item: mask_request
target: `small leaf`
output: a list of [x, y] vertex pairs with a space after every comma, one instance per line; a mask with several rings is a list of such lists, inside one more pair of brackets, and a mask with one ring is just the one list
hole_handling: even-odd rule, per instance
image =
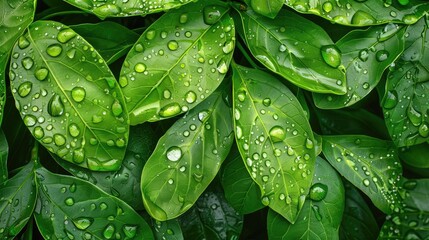
[[184, 240], [183, 235], [180, 224], [178, 220], [179, 219], [173, 219], [161, 222], [156, 220], [152, 219], [152, 227], [154, 230], [155, 235], [155, 239], [160, 240]]
[[9, 150], [8, 143], [6, 139], [6, 137], [3, 132], [4, 131], [0, 129], [0, 184], [7, 180], [8, 178], [8, 171], [7, 166], [8, 154]]
[[25, 226], [32, 215], [36, 200], [37, 190], [34, 181], [34, 162], [32, 161], [26, 165], [13, 177], [0, 184], [0, 191], [1, 195], [0, 200], [0, 239], [14, 239]]
[[14, 49], [13, 54], [17, 54], [18, 58], [12, 58], [10, 71], [12, 92], [18, 109], [25, 124], [36, 139], [50, 151], [56, 154], [63, 159], [85, 168], [101, 171], [109, 171], [116, 170], [120, 165], [123, 158], [128, 140], [128, 116], [121, 91], [113, 75], [104, 61], [94, 48], [71, 29], [59, 23], [51, 21], [38, 21], [29, 26], [28, 33], [21, 37]]
[[143, 168], [141, 186], [145, 208], [152, 217], [160, 221], [172, 219], [182, 214], [192, 206], [214, 178], [227, 155], [233, 142], [233, 129], [231, 112], [225, 101], [222, 92], [218, 91], [211, 95], [203, 102], [170, 127], [164, 135], [160, 138], [154, 151]]
[[322, 94], [313, 94], [315, 104], [318, 108], [327, 109], [336, 109], [350, 106], [361, 100], [371, 92], [379, 82], [385, 69], [392, 64], [395, 60], [402, 52], [404, 48], [403, 36], [405, 32], [405, 28], [395, 24], [387, 24], [389, 25], [372, 27], [365, 30], [355, 30], [350, 32], [336, 43], [342, 54], [342, 62], [346, 68], [347, 92], [345, 95]]
[[315, 140], [310, 126], [302, 108], [297, 99], [278, 79], [264, 72], [239, 66], [233, 64], [233, 90], [235, 129], [236, 142], [245, 165], [252, 178], [260, 187], [262, 203], [279, 213], [289, 221], [294, 222], [303, 204], [310, 187], [314, 170], [315, 158]]
[[113, 237], [121, 239], [154, 239], [150, 227], [141, 216], [137, 214], [134, 210], [121, 200], [105, 193], [93, 185], [87, 182], [74, 177], [54, 174], [49, 172], [43, 168], [36, 169], [37, 182], [39, 190], [39, 195], [34, 214], [38, 228], [45, 239], [89, 239], [93, 238], [98, 239], [112, 239]]
[[339, 235], [338, 230], [340, 226], [344, 208], [344, 189], [341, 178], [327, 162], [320, 158], [316, 160], [315, 171], [309, 197], [305, 202], [295, 224], [292, 224], [280, 215], [271, 210], [268, 213], [267, 221], [268, 235], [270, 239], [319, 239], [332, 240], [339, 239]]
[[245, 41], [253, 56], [265, 66], [272, 71], [280, 75], [294, 84], [302, 88], [310, 91], [323, 93], [346, 94], [346, 85], [344, 68], [341, 64], [341, 54], [336, 47], [327, 33], [321, 27], [310, 21], [290, 11], [281, 10], [279, 14], [275, 19], [271, 19], [261, 16], [250, 10], [244, 12], [238, 11], [239, 15], [236, 20], [243, 26], [239, 28], [239, 32]]
[[385, 213], [399, 212], [402, 206], [402, 200], [398, 191], [400, 182], [402, 175], [402, 168], [395, 148], [392, 142], [378, 139], [362, 135], [339, 135], [337, 136], [323, 136], [323, 153], [326, 158], [337, 171], [355, 186], [365, 193], [369, 197], [376, 207]]
[[281, 9], [285, 1], [286, 0], [266, 0], [262, 1], [258, 0], [246, 0], [246, 3], [251, 6], [252, 9], [257, 13], [265, 16], [271, 18], [275, 18], [278, 13]]
[[231, 59], [235, 44], [235, 33], [233, 20], [227, 13], [229, 9], [222, 2], [212, 1], [200, 1], [175, 10], [169, 11], [148, 27], [128, 54], [122, 67], [119, 82], [127, 99], [127, 108], [129, 109], [131, 126], [147, 121], [151, 122], [173, 117], [189, 110], [213, 92], [220, 84], [225, 76]]

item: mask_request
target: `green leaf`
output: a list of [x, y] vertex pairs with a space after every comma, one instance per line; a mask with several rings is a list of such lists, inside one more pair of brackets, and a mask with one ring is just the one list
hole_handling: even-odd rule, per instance
[[173, 219], [161, 222], [153, 219], [152, 224], [153, 230], [154, 228], [155, 239], [160, 240], [184, 240], [183, 235], [180, 224], [178, 220], [179, 219]]
[[58, 157], [54, 157], [58, 164], [62, 166], [66, 170], [77, 177], [90, 182], [102, 189], [104, 191], [116, 197], [120, 198], [136, 210], [144, 210], [141, 196], [140, 183], [141, 175], [143, 167], [153, 150], [156, 144], [156, 139], [155, 134], [149, 125], [143, 124], [131, 128], [127, 150], [121, 166], [119, 170], [111, 172], [95, 172], [85, 168], [80, 167], [65, 161], [61, 161]]
[[248, 172], [238, 151], [234, 151], [234, 153], [229, 155], [230, 160], [224, 165], [224, 170], [221, 179], [222, 186], [225, 193], [225, 197], [229, 204], [237, 211], [242, 214], [248, 214], [257, 211], [265, 206], [261, 203], [261, 194], [257, 184], [250, 176]]
[[118, 17], [141, 16], [145, 16], [146, 14], [150, 14], [158, 12], [166, 11], [170, 9], [177, 8], [188, 3], [192, 2], [192, 0], [147, 0], [143, 1], [139, 0], [124, 0], [120, 1], [112, 0], [107, 0], [100, 2], [95, 2], [91, 0], [64, 0], [64, 1], [81, 9], [85, 11], [90, 12], [94, 14], [101, 19], [104, 19], [108, 17]]
[[337, 171], [355, 186], [365, 193], [371, 200], [377, 208], [386, 213], [398, 212], [402, 206], [402, 200], [398, 191], [400, 182], [402, 175], [402, 168], [395, 148], [392, 142], [378, 139], [362, 135], [338, 135], [336, 136], [323, 136], [323, 153], [326, 158]]
[[269, 239], [321, 239], [332, 240], [339, 239], [339, 229], [344, 209], [344, 189], [341, 178], [329, 164], [324, 160], [318, 157], [316, 164], [313, 180], [313, 184], [311, 188], [309, 197], [305, 202], [295, 224], [292, 224], [280, 215], [272, 211], [268, 211], [267, 224]]
[[26, 165], [13, 177], [0, 184], [0, 237], [2, 239], [13, 239], [25, 226], [32, 215], [36, 200], [37, 190], [34, 181], [34, 162], [32, 161]]
[[420, 168], [429, 168], [429, 162], [427, 157], [429, 156], [429, 144], [427, 143], [424, 143], [416, 145], [409, 147], [404, 147], [399, 149], [399, 156], [402, 161], [409, 165], [413, 167]]
[[170, 127], [164, 135], [160, 138], [154, 151], [143, 168], [141, 186], [145, 208], [152, 217], [160, 221], [171, 219], [181, 215], [191, 207], [215, 177], [222, 163], [227, 156], [233, 142], [233, 131], [231, 111], [226, 102], [222, 92], [218, 91], [211, 95], [203, 102]]
[[51, 21], [38, 21], [30, 25], [28, 32], [20, 38], [14, 49], [13, 54], [18, 58], [12, 58], [10, 71], [12, 92], [18, 109], [24, 122], [35, 138], [49, 150], [65, 160], [92, 170], [109, 171], [118, 169], [123, 158], [128, 140], [128, 116], [122, 93], [113, 75], [104, 61], [94, 48], [67, 26]]
[[271, 18], [275, 18], [278, 13], [281, 9], [283, 5], [285, 2], [285, 0], [262, 0], [264, 1], [258, 0], [246, 0], [245, 2], [249, 5], [250, 5], [253, 10], [257, 13], [265, 16]]
[[5, 136], [3, 130], [0, 129], [0, 184], [4, 182], [4, 181], [8, 179], [8, 172], [7, 165], [8, 155], [9, 149], [7, 141]]
[[112, 63], [127, 53], [138, 39], [140, 37], [135, 32], [117, 23], [108, 21], [98, 23], [94, 24], [86, 23], [73, 26], [70, 27], [90, 43], [99, 53], [103, 57], [107, 64]]
[[342, 54], [342, 62], [346, 68], [347, 92], [345, 95], [322, 94], [313, 94], [315, 106], [324, 109], [336, 109], [351, 106], [365, 97], [374, 89], [379, 82], [385, 69], [391, 65], [402, 52], [404, 48], [404, 44], [403, 37], [406, 29], [396, 24], [389, 24], [384, 26], [377, 26], [369, 28], [365, 30], [355, 30], [350, 32], [336, 43]]
[[215, 90], [220, 84], [225, 76], [231, 59], [235, 44], [235, 37], [234, 22], [227, 12], [230, 8], [224, 7], [224, 3], [215, 1], [200, 1], [175, 10], [169, 11], [148, 27], [128, 54], [122, 67], [119, 82], [127, 99], [127, 107], [129, 111], [131, 125], [137, 124], [148, 121], [156, 121], [178, 115], [194, 107]]
[[120, 239], [153, 239], [151, 229], [144, 219], [122, 200], [107, 194], [93, 185], [87, 182], [74, 177], [54, 174], [43, 168], [36, 169], [36, 178], [39, 191], [39, 194], [34, 214], [38, 228], [45, 239], [110, 239], [114, 237]]
[[294, 222], [303, 204], [310, 187], [314, 170], [315, 158], [314, 136], [303, 109], [296, 98], [287, 87], [274, 77], [264, 72], [239, 66], [233, 64], [233, 93], [236, 142], [247, 169], [252, 178], [260, 186], [262, 203], [279, 213], [289, 221]]
[[378, 226], [373, 214], [364, 199], [356, 188], [348, 182], [345, 182], [345, 206], [344, 213], [340, 229], [340, 239], [347, 240], [361, 240], [376, 239], [379, 231]]
[[320, 16], [332, 22], [352, 26], [362, 26], [377, 25], [392, 22], [410, 24], [417, 22], [429, 9], [429, 2], [422, 0], [386, 0], [382, 1], [352, 0], [331, 1], [319, 0], [307, 0], [295, 1], [287, 0], [286, 5], [302, 13], [308, 13]]
[[36, 1], [34, 0], [5, 0], [0, 2], [0, 30], [2, 33], [0, 36], [0, 125], [3, 118], [3, 112], [5, 107], [6, 95], [6, 85], [5, 81], [6, 77], [6, 68], [9, 58], [10, 52], [15, 42], [33, 20], [34, 16]]
[[239, 28], [240, 33], [254, 57], [270, 70], [280, 75], [299, 87], [310, 91], [323, 93], [346, 94], [346, 85], [344, 68], [341, 64], [341, 55], [326, 32], [316, 24], [290, 11], [282, 10], [275, 19], [270, 19], [257, 14], [251, 10], [242, 12], [238, 11], [240, 18], [235, 21], [243, 26]]
[[215, 240], [232, 239], [238, 239], [240, 235], [243, 224], [243, 216], [236, 212], [232, 206], [227, 202], [219, 188], [213, 187], [207, 191], [200, 197], [196, 203], [196, 206], [179, 218], [182, 228], [184, 239], [211, 239]]
[[417, 24], [408, 27], [406, 37], [405, 50], [400, 60], [395, 63], [395, 68], [389, 74], [386, 82], [385, 93], [382, 102], [383, 109], [386, 125], [393, 140], [398, 147], [406, 146], [410, 146], [429, 141], [429, 118], [427, 113], [429, 110], [429, 101], [426, 100], [429, 93], [429, 61], [427, 56], [429, 53], [429, 32], [428, 27], [429, 23], [429, 19], [422, 18]]

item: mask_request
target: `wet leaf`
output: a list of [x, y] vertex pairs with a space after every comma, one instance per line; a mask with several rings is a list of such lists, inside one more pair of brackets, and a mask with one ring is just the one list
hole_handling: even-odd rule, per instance
[[79, 179], [74, 177], [54, 174], [49, 172], [43, 168], [36, 169], [37, 182], [39, 193], [34, 214], [38, 228], [45, 239], [89, 239], [93, 238], [100, 239], [154, 239], [150, 228], [143, 218], [124, 202], [116, 197], [107, 194], [88, 182]]
[[157, 146], [145, 165], [142, 173], [141, 186], [145, 208], [152, 217], [160, 221], [172, 219], [182, 214], [189, 209], [208, 186], [217, 174], [221, 164], [227, 156], [233, 141], [233, 131], [231, 111], [226, 103], [222, 92], [217, 91], [183, 117], [173, 124], [159, 140]]
[[34, 164], [32, 161], [26, 165], [13, 177], [0, 184], [0, 191], [1, 195], [0, 200], [0, 239], [14, 239], [25, 226], [32, 215], [36, 200], [37, 190], [34, 181]]
[[239, 28], [240, 34], [245, 41], [253, 56], [265, 66], [272, 71], [280, 75], [299, 87], [310, 91], [323, 93], [346, 94], [346, 85], [344, 68], [341, 64], [341, 54], [335, 46], [328, 34], [319, 26], [312, 22], [290, 11], [281, 10], [278, 16], [274, 19], [270, 19], [257, 14], [251, 10], [242, 12], [238, 10], [239, 16], [236, 22], [243, 26]]
[[178, 115], [194, 107], [208, 96], [219, 86], [226, 74], [232, 55], [235, 44], [235, 33], [233, 20], [228, 14], [228, 9], [224, 3], [215, 1], [199, 1], [199, 2], [187, 5], [179, 9], [170, 11], [159, 18], [156, 22], [149, 26], [128, 54], [122, 67], [119, 82], [127, 99], [127, 106], [129, 110], [131, 125], [137, 124], [148, 121], [157, 121]]
[[18, 58], [12, 58], [11, 65], [11, 88], [18, 109], [25, 124], [36, 139], [50, 151], [67, 161], [92, 170], [109, 171], [118, 169], [123, 158], [128, 140], [128, 116], [122, 93], [107, 65], [95, 49], [71, 29], [59, 23], [51, 21], [38, 21], [30, 25], [28, 33], [21, 37], [13, 49], [13, 54], [18, 54]]
[[178, 220], [179, 219], [172, 219], [170, 220], [164, 221], [162, 222], [155, 220], [152, 221], [152, 226], [154, 230], [155, 238], [155, 239], [160, 240], [184, 240], [183, 235], [180, 224]]
[[[5, 0], [0, 2], [0, 32], [3, 32], [0, 36], [0, 125], [3, 118], [3, 112], [5, 107], [6, 95], [6, 85], [5, 81], [6, 77], [6, 68], [9, 58], [9, 56], [15, 42], [24, 31], [29, 24], [33, 21], [36, 1], [34, 0]], [[16, 58], [16, 55], [12, 56]]]
[[245, 165], [252, 178], [260, 187], [262, 203], [279, 213], [289, 221], [294, 223], [304, 203], [305, 197], [309, 190], [314, 170], [315, 158], [315, 140], [310, 126], [302, 108], [297, 99], [278, 79], [264, 72], [239, 66], [233, 64], [233, 83], [235, 131], [236, 142]]
[[365, 97], [376, 87], [380, 80], [385, 69], [391, 65], [402, 52], [404, 48], [404, 44], [403, 37], [406, 29], [396, 24], [387, 24], [389, 25], [372, 27], [365, 30], [356, 30], [352, 31], [342, 38], [336, 44], [342, 53], [342, 62], [346, 68], [347, 93], [345, 95], [321, 94], [313, 94], [314, 102], [317, 107], [324, 109], [336, 109], [351, 106]]
[[323, 136], [323, 153], [332, 166], [344, 177], [368, 196], [377, 208], [386, 213], [399, 212], [402, 206], [402, 200], [398, 190], [402, 175], [402, 168], [395, 148], [392, 142], [378, 139], [362, 135], [336, 135], [332, 136]]
[[295, 224], [292, 224], [280, 215], [271, 210], [268, 213], [267, 221], [268, 235], [270, 239], [321, 239], [332, 240], [339, 239], [339, 229], [344, 209], [344, 189], [341, 178], [329, 164], [321, 158], [317, 158], [313, 182], [309, 195], [304, 204]]
[[257, 13], [265, 16], [271, 18], [275, 18], [278, 13], [281, 9], [283, 5], [285, 2], [285, 0], [266, 0], [262, 1], [258, 0], [246, 0], [245, 2], [249, 5], [250, 5], [253, 10]]
[[8, 173], [7, 164], [9, 148], [8, 145], [6, 138], [3, 132], [4, 131], [0, 129], [0, 184], [7, 180], [8, 178]]
[[336, 1], [330, 0], [326, 1], [318, 0], [317, 1], [309, 0], [295, 1], [287, 0], [285, 4], [301, 13], [311, 13], [322, 17], [332, 22], [344, 25], [357, 26], [361, 26], [378, 25], [391, 22], [410, 24], [417, 22], [429, 9], [429, 2], [422, 0], [406, 0], [402, 1], [394, 0], [375, 1], [361, 0], [348, 0]]

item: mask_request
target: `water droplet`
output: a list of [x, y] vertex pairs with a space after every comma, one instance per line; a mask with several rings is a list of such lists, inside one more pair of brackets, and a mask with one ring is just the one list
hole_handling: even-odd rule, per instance
[[269, 98], [265, 98], [263, 101], [263, 105], [267, 107], [269, 107], [271, 104], [271, 99]]
[[27, 81], [27, 82], [22, 83], [18, 88], [18, 92], [19, 96], [24, 97], [28, 96], [32, 89], [32, 83]]
[[363, 182], [364, 186], [369, 186], [370, 184], [370, 183], [369, 179], [364, 179]]
[[179, 21], [181, 24], [185, 24], [188, 20], [188, 16], [185, 12], [183, 15], [182, 13], [179, 19]]
[[38, 140], [42, 139], [44, 136], [44, 131], [42, 127], [38, 126], [36, 126], [33, 131], [33, 133], [34, 137]]
[[171, 117], [180, 113], [181, 111], [180, 105], [177, 103], [173, 103], [175, 102], [168, 104], [160, 109], [159, 114], [162, 117]]
[[316, 219], [319, 221], [323, 220], [322, 219], [322, 217], [320, 213], [319, 207], [316, 205], [312, 205], [312, 209]]
[[18, 41], [18, 45], [20, 49], [24, 49], [28, 47], [30, 44], [30, 42], [25, 38], [27, 37], [21, 36]]
[[144, 51], [144, 47], [141, 43], [137, 43], [134, 48], [136, 52], [143, 52]]
[[427, 123], [422, 123], [424, 124], [421, 124], [418, 130], [418, 131], [420, 135], [421, 136], [425, 138], [429, 136], [429, 127]]
[[361, 10], [357, 10], [359, 11], [356, 11], [351, 20], [352, 24], [362, 26], [370, 25], [376, 22], [376, 21], [372, 15], [368, 13]]
[[93, 115], [92, 118], [92, 122], [95, 123], [99, 123], [103, 121], [103, 117], [98, 115]]
[[160, 33], [161, 38], [164, 39], [168, 36], [167, 32], [163, 31]]
[[241, 90], [237, 93], [237, 97], [240, 102], [243, 102], [245, 100], [246, 96], [246, 91], [242, 90]]
[[156, 34], [155, 30], [150, 30], [146, 32], [146, 39], [150, 40], [154, 39], [154, 38]]
[[177, 50], [179, 46], [177, 41], [173, 40], [172, 40], [168, 42], [167, 46], [169, 50], [173, 51]]
[[74, 87], [71, 92], [72, 99], [77, 102], [79, 103], [79, 102], [83, 101], [86, 95], [86, 92], [84, 88], [80, 87]]
[[331, 12], [333, 8], [333, 6], [331, 2], [328, 1], [326, 2], [322, 5], [323, 12], [324, 11], [327, 13]]
[[112, 107], [111, 107], [113, 115], [117, 117], [121, 115], [123, 111], [122, 106], [119, 101], [116, 100], [112, 105]]
[[185, 96], [185, 98], [186, 102], [190, 104], [195, 102], [197, 97], [195, 93], [196, 92], [190, 91], [188, 91]]
[[66, 141], [66, 139], [63, 135], [59, 134], [54, 134], [54, 141], [55, 145], [60, 146], [64, 145]]
[[70, 123], [68, 130], [69, 128], [69, 132], [71, 136], [76, 137], [80, 134], [80, 128], [76, 125], [78, 124], [73, 123], [71, 125]]
[[385, 50], [381, 50], [377, 52], [376, 55], [376, 60], [380, 62], [385, 61], [389, 56], [389, 52]]
[[236, 135], [237, 139], [241, 139], [242, 137], [242, 130], [240, 126], [236, 126]]
[[362, 85], [363, 90], [364, 89], [368, 89], [370, 86], [371, 85], [367, 82], [364, 82]]
[[56, 57], [60, 55], [62, 51], [62, 48], [60, 44], [53, 44], [49, 46], [48, 46], [46, 51], [48, 55], [52, 57]]
[[325, 62], [326, 63], [330, 66], [334, 68], [338, 68], [341, 64], [341, 54], [339, 49], [334, 45], [325, 45], [327, 46], [322, 46], [320, 52], [321, 50], [322, 57]]
[[411, 123], [415, 126], [419, 126], [422, 122], [422, 114], [415, 109], [412, 105], [410, 105], [407, 111], [407, 116]]
[[233, 51], [234, 49], [234, 41], [229, 41], [225, 43], [223, 47], [223, 51], [226, 55], [227, 54]]
[[217, 6], [211, 5], [213, 6], [208, 6], [204, 7], [203, 12], [203, 18], [204, 22], [208, 25], [211, 25], [217, 22], [222, 16], [222, 14], [220, 10]]
[[60, 31], [57, 36], [57, 40], [62, 43], [66, 43], [74, 37], [76, 36], [76, 34], [73, 30], [69, 28], [65, 28]]
[[49, 101], [48, 106], [48, 112], [51, 116], [56, 117], [61, 116], [64, 112], [64, 105], [59, 95], [58, 94], [54, 94]]
[[130, 239], [135, 237], [135, 236], [137, 232], [137, 226], [129, 225], [124, 225], [122, 229], [126, 237], [130, 238]]
[[315, 184], [311, 186], [309, 195], [311, 200], [315, 201], [319, 201], [323, 200], [326, 196], [328, 191], [328, 186], [324, 184], [320, 183], [315, 183]]
[[26, 58], [23, 58], [21, 63], [24, 68], [28, 70], [31, 69], [34, 63], [33, 59], [29, 57], [24, 57]]
[[169, 179], [168, 181], [168, 185], [169, 183], [170, 185], [174, 183], [174, 180], [173, 179]]
[[137, 63], [134, 68], [134, 70], [138, 73], [143, 73], [146, 69], [146, 65], [142, 63]]
[[367, 49], [363, 49], [359, 51], [359, 58], [362, 62], [366, 62], [368, 60], [369, 54], [368, 50]]
[[76, 53], [76, 49], [69, 49], [66, 53], [67, 57], [71, 59], [73, 59], [74, 58]]
[[176, 146], [172, 146], [167, 150], [166, 155], [167, 159], [171, 161], [179, 161], [182, 156], [182, 152], [181, 148]]
[[409, 14], [405, 15], [402, 19], [402, 21], [406, 24], [410, 25], [416, 23], [419, 19], [416, 15], [412, 14]]
[[381, 31], [377, 38], [379, 42], [385, 41], [389, 39], [396, 34], [399, 29], [398, 25], [391, 23], [390, 23], [386, 25], [385, 26], [382, 32]]
[[73, 151], [73, 162], [74, 162], [78, 164], [83, 163], [84, 159], [85, 161], [85, 157], [84, 150], [82, 149], [77, 149]]
[[116, 5], [112, 4], [104, 4], [92, 10], [94, 14], [95, 14], [101, 18], [104, 19], [105, 17], [112, 16], [119, 14], [122, 11], [120, 7]]
[[115, 227], [113, 225], [109, 224], [104, 230], [103, 232], [103, 236], [107, 239], [111, 239], [113, 236], [115, 232]]
[[263, 205], [268, 206], [270, 202], [270, 200], [267, 196], [263, 196], [265, 197], [262, 197], [261, 201]]
[[383, 102], [383, 108], [387, 109], [391, 109], [395, 107], [396, 106], [398, 101], [397, 92], [394, 90], [390, 91], [387, 91], [384, 97]]
[[306, 142], [305, 144], [306, 148], [311, 149], [314, 147], [314, 144], [312, 140], [308, 138], [307, 137]]
[[73, 206], [74, 204], [74, 199], [71, 197], [69, 197], [65, 199], [65, 204], [68, 206]]
[[49, 70], [45, 68], [41, 68], [35, 71], [35, 76], [37, 80], [42, 81], [46, 79], [48, 75], [49, 71]]
[[81, 230], [85, 230], [86, 229], [93, 223], [93, 219], [92, 218], [88, 218], [83, 217], [75, 219], [74, 218], [73, 222], [76, 227], [77, 228]]
[[284, 129], [282, 127], [278, 126], [275, 126], [270, 129], [269, 134], [271, 138], [271, 139], [275, 144], [275, 142], [279, 142], [283, 141], [286, 137], [286, 133]]
[[99, 204], [101, 210], [106, 210], [107, 208], [107, 204], [103, 202], [101, 204], [100, 202], [100, 206]]

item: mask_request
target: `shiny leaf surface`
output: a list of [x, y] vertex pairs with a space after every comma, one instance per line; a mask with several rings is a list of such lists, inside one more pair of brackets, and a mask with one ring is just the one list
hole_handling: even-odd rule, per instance
[[156, 220], [152, 220], [152, 224], [153, 230], [154, 228], [155, 239], [160, 240], [182, 240], [184, 239], [180, 224], [178, 220], [179, 219], [171, 219], [173, 220], [169, 220], [161, 222]]
[[250, 5], [253, 10], [257, 13], [265, 16], [271, 18], [275, 18], [278, 13], [284, 4], [285, 0], [266, 0], [262, 1], [258, 0], [246, 0], [245, 2], [249, 5]]
[[7, 162], [8, 158], [8, 151], [9, 149], [7, 141], [5, 136], [2, 130], [0, 128], [0, 184], [7, 180], [8, 176]]

